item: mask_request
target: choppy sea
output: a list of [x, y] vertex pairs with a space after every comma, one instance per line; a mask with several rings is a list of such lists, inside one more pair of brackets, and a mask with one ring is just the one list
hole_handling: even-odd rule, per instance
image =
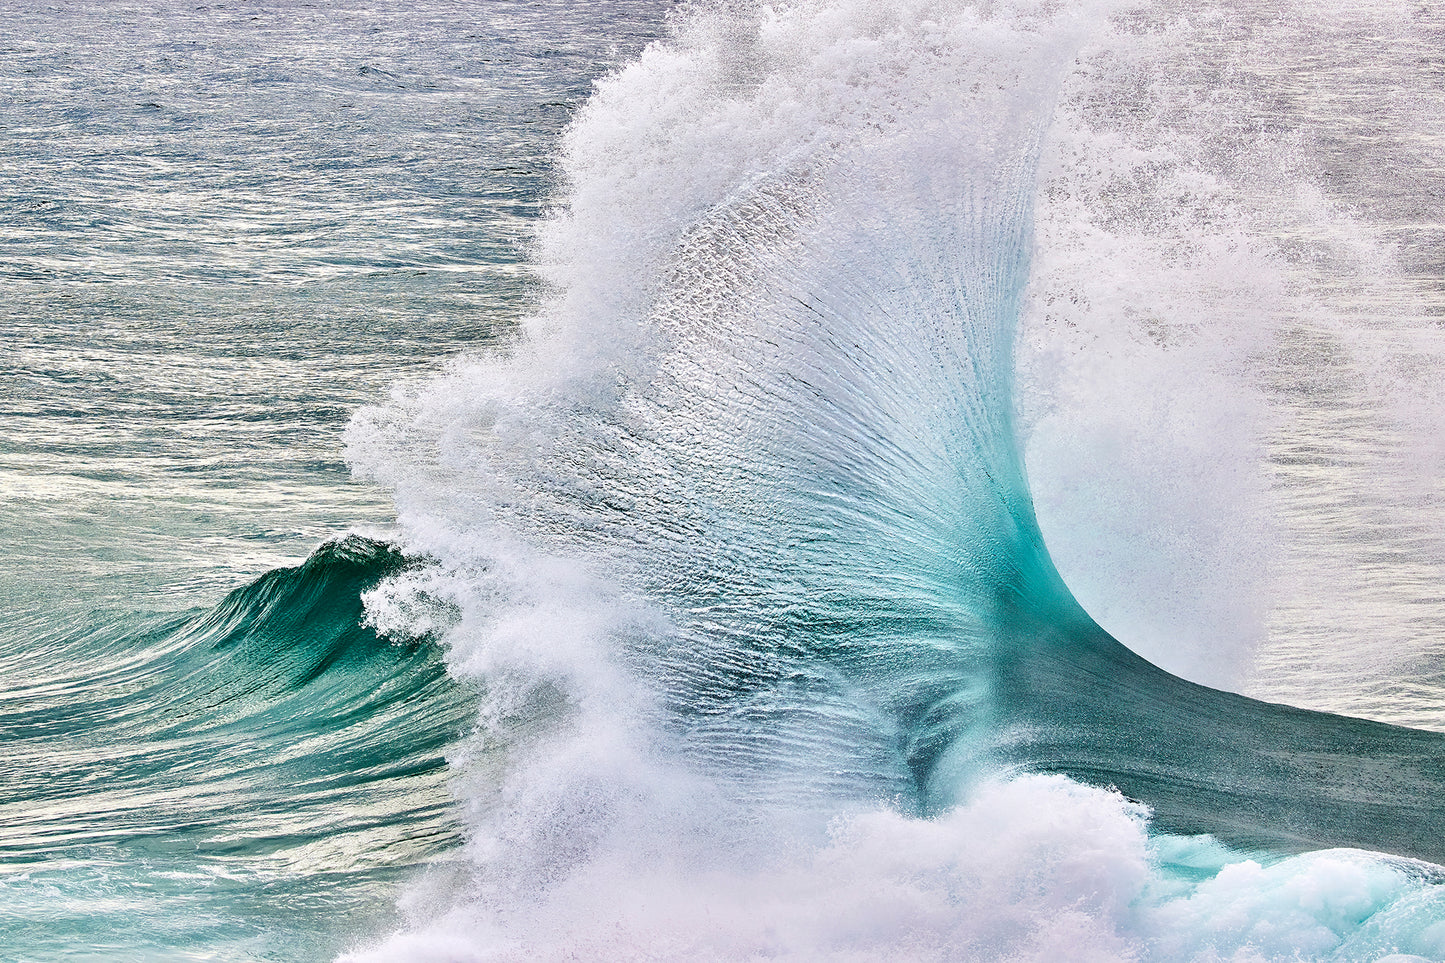
[[945, 960], [1445, 960], [1445, 264], [1445, 13], [1417, 0], [1180, 3], [797, 0], [770, 4], [612, 0], [0, 3], [0, 956], [18, 961]]

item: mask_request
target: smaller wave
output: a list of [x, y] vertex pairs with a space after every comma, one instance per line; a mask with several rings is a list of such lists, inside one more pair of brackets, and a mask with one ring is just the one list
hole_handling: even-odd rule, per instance
[[[247, 702], [265, 712], [301, 711], [322, 727], [334, 711], [355, 718], [369, 717], [395, 701], [415, 701], [428, 685], [446, 678], [428, 637], [400, 640], [382, 637], [367, 623], [361, 596], [384, 579], [416, 564], [391, 546], [355, 535], [325, 544], [299, 567], [268, 572], [252, 584], [232, 592], [214, 609], [174, 630], [187, 641], [183, 680], [193, 684], [191, 699], [226, 707], [229, 714]], [[288, 705], [294, 697], [304, 698], [304, 704]]]
[[[338, 907], [389, 914], [391, 886], [385, 882], [460, 843], [444, 781], [447, 749], [475, 718], [475, 697], [448, 676], [441, 648], [430, 638], [392, 639], [366, 623], [362, 596], [384, 579], [419, 563], [384, 543], [350, 535], [322, 546], [300, 566], [269, 572], [208, 610], [149, 623], [138, 630], [94, 630], [71, 642], [67, 666], [49, 665], [50, 677], [0, 693], [0, 735], [12, 759], [0, 779], [0, 873], [4, 871], [10, 909], [0, 913], [0, 941], [9, 946], [84, 945], [103, 917], [121, 946], [142, 946], [159, 933], [194, 927], [184, 940], [159, 939], [156, 946], [220, 945], [274, 931], [282, 944], [294, 947], [296, 930], [333, 931]], [[111, 894], [106, 898], [55, 899], [70, 891]], [[278, 892], [291, 892], [285, 911], [276, 902]], [[318, 936], [321, 956], [337, 949]]]

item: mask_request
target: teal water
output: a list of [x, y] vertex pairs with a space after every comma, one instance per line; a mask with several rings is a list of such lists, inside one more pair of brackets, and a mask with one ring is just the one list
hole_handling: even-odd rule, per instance
[[23, 960], [974, 959], [1445, 960], [1438, 643], [1440, 342], [1438, 17], [1409, 5], [1221, 7], [929, 3], [675, 6], [638, 2], [6, 7], [3, 191], [0, 426], [0, 743], [0, 951]]
[[458, 832], [441, 779], [445, 750], [467, 726], [475, 707], [469, 693], [451, 681], [434, 642], [394, 643], [361, 626], [360, 592], [406, 564], [393, 550], [354, 537], [322, 548], [300, 568], [272, 571], [211, 610], [77, 637], [45, 639], [47, 656], [64, 662], [7, 690], [0, 725], [8, 749], [3, 842], [8, 946], [30, 958], [85, 952], [92, 958], [189, 958], [198, 951], [239, 959], [313, 956], [327, 953], [339, 935], [367, 927], [401, 871], [454, 848]]

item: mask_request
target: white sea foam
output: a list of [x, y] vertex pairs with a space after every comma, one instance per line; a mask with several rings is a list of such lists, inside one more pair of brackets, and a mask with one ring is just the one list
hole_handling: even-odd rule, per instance
[[1056, 777], [1027, 777], [982, 787], [970, 804], [927, 821], [878, 810], [836, 819], [816, 845], [802, 844], [796, 837], [770, 838], [765, 824], [743, 849], [700, 853], [679, 845], [672, 823], [654, 825], [652, 833], [593, 862], [578, 864], [544, 892], [525, 899], [464, 902], [441, 915], [419, 911], [416, 930], [342, 959], [381, 963], [588, 960], [804, 961], [965, 960], [1055, 961], [1186, 960], [1439, 960], [1445, 950], [1438, 868], [1351, 851], [1324, 851], [1265, 864], [1230, 852], [1207, 838], [1148, 837], [1145, 810], [1116, 795]]

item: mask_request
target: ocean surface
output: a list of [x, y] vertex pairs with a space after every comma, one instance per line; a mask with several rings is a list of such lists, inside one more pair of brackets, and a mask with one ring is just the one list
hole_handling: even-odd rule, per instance
[[816, 0], [764, 4], [599, 0], [0, 3], [0, 958], [19, 961], [441, 961], [1445, 960], [1445, 93], [1445, 12], [1430, 3]]

